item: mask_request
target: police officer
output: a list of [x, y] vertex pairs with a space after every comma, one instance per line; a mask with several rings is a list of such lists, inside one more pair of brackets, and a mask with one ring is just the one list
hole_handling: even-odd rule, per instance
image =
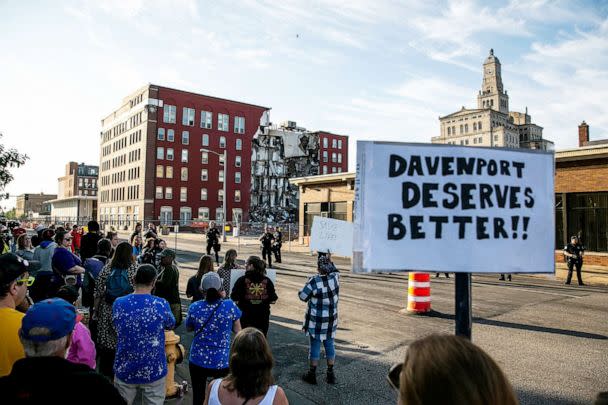
[[575, 235], [572, 235], [570, 241], [571, 242], [564, 247], [564, 256], [566, 256], [568, 268], [568, 274], [567, 279], [565, 284], [569, 285], [571, 282], [573, 268], [576, 267], [577, 277], [579, 285], [584, 285], [582, 280], [581, 271], [583, 262], [584, 248], [579, 242], [579, 238]]
[[206, 234], [207, 242], [206, 251], [209, 256], [211, 253], [211, 249], [213, 249], [215, 254], [216, 262], [219, 265], [219, 253], [221, 246], [219, 242], [219, 238], [220, 232], [216, 227], [215, 222], [211, 221], [209, 225], [209, 228]]
[[268, 261], [268, 268], [272, 268], [272, 245], [275, 238], [273, 234], [268, 227], [267, 229], [266, 227], [265, 232], [259, 239], [262, 244], [262, 255], [264, 259]]
[[275, 242], [273, 246], [273, 250], [275, 258], [275, 262], [277, 263], [281, 263], [281, 257], [282, 239], [282, 235], [281, 228], [279, 227], [278, 226], [274, 235], [275, 239]]

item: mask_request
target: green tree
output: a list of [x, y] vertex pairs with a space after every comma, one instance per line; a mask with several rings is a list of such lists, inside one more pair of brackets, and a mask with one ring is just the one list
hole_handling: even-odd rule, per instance
[[[5, 188], [14, 178], [11, 172], [12, 169], [17, 168], [24, 164], [29, 157], [24, 154], [20, 154], [16, 149], [7, 149], [3, 143], [0, 143], [0, 200], [8, 198], [8, 195], [4, 193]], [[2, 133], [0, 133], [0, 138], [2, 138]]]
[[7, 219], [17, 219], [16, 216], [16, 210], [17, 209], [13, 208], [10, 210], [5, 212], [5, 215]]

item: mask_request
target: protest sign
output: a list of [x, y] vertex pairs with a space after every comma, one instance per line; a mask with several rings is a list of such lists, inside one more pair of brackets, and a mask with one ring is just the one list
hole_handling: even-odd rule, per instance
[[[242, 269], [233, 269], [232, 271], [231, 269], [230, 287], [230, 291], [226, 291], [227, 297], [229, 297], [236, 282], [240, 277], [244, 276], [246, 270]], [[266, 275], [270, 278], [272, 282], [276, 285], [276, 271], [272, 269], [268, 269], [266, 270], [267, 274]]]
[[370, 142], [357, 143], [357, 176], [355, 184], [355, 232], [353, 250], [353, 269], [358, 272], [413, 270], [424, 271], [510, 273], [554, 273], [554, 165], [552, 152], [496, 148], [464, 147], [448, 145]]
[[352, 256], [353, 236], [353, 223], [324, 217], [314, 216], [311, 232], [310, 247], [310, 251], [329, 252], [336, 255], [349, 257]]

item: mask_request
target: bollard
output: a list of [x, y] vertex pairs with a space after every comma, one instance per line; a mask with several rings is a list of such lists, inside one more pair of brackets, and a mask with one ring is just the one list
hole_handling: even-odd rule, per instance
[[410, 272], [409, 275], [408, 287], [407, 308], [407, 313], [426, 313], [431, 311], [431, 302], [430, 273], [420, 273]]
[[165, 349], [167, 361], [167, 370], [165, 392], [166, 398], [183, 397], [184, 393], [188, 391], [188, 384], [185, 380], [180, 383], [175, 383], [175, 366], [183, 361], [185, 354], [185, 350], [183, 345], [179, 344], [180, 340], [180, 336], [175, 334], [173, 331], [169, 330], [165, 332]]

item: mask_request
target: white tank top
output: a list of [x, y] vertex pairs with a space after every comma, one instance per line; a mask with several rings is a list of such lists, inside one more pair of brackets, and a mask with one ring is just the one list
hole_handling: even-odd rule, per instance
[[[222, 379], [216, 379], [213, 383], [211, 390], [208, 405], [222, 405], [219, 399], [219, 390]], [[277, 385], [271, 385], [268, 390], [262, 401], [260, 401], [258, 405], [272, 405], [274, 400], [275, 395], [278, 387]]]

